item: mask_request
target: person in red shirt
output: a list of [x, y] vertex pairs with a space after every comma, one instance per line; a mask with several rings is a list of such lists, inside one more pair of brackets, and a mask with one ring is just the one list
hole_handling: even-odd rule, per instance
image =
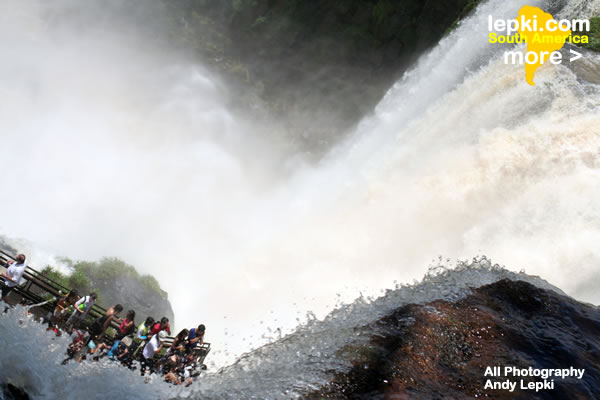
[[166, 331], [168, 335], [171, 335], [169, 319], [166, 317], [164, 317], [152, 327], [150, 335], [154, 335], [162, 331]]
[[135, 333], [135, 328], [136, 328], [134, 320], [135, 318], [135, 310], [129, 310], [125, 319], [120, 323], [119, 330], [116, 335], [114, 339], [121, 340], [125, 337]]

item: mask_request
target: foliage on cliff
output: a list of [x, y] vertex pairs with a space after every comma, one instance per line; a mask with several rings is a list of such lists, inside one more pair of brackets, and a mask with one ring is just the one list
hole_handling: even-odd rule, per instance
[[135, 309], [139, 319], [144, 318], [148, 315], [158, 318], [166, 315], [172, 322], [174, 317], [167, 293], [161, 289], [159, 282], [152, 275], [142, 275], [132, 266], [116, 258], [104, 258], [97, 262], [80, 261], [74, 262], [68, 259], [61, 260], [69, 266], [72, 272], [68, 275], [50, 266], [45, 267], [41, 273], [64, 286], [77, 289], [80, 294], [86, 294], [94, 290], [99, 296], [98, 303], [102, 306], [107, 307], [120, 302], [127, 309]]
[[161, 289], [157, 280], [151, 275], [140, 275], [134, 267], [117, 258], [104, 258], [97, 262], [79, 261], [75, 263], [68, 259], [62, 259], [69, 264], [74, 271], [70, 274], [64, 274], [50, 266], [46, 266], [41, 273], [59, 283], [70, 288], [75, 288], [82, 293], [87, 292], [94, 289], [92, 283], [101, 280], [114, 280], [126, 277], [133, 278], [139, 281], [141, 285], [156, 292], [158, 295], [166, 299], [168, 298], [168, 293]]
[[585, 31], [580, 34], [587, 34], [589, 42], [588, 44], [581, 44], [580, 46], [588, 49], [600, 52], [600, 16], [596, 17], [590, 18], [590, 31], [586, 33]]

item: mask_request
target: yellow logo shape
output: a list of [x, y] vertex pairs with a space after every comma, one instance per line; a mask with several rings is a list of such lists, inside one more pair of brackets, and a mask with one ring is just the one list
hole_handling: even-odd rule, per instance
[[537, 7], [525, 6], [519, 10], [519, 20], [530, 21], [531, 25], [525, 26], [519, 26], [519, 35], [527, 40], [527, 53], [532, 52], [537, 53], [538, 56], [536, 61], [532, 63], [525, 62], [526, 80], [531, 86], [535, 85], [533, 80], [536, 71], [553, 52], [561, 49], [564, 45], [566, 40], [571, 34], [571, 30], [566, 31], [558, 29], [550, 31], [553, 25], [547, 22], [553, 20], [553, 16]]

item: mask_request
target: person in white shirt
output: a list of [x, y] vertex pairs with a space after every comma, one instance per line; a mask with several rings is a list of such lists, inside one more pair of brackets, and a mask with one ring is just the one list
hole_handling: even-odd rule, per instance
[[143, 355], [145, 359], [152, 359], [156, 353], [159, 353], [162, 349], [165, 340], [167, 336], [167, 333], [161, 330], [158, 334], [154, 335], [146, 345], [143, 350]]
[[145, 346], [143, 350], [143, 357], [144, 359], [142, 364], [141, 373], [144, 374], [146, 367], [149, 367], [152, 373], [154, 369], [154, 356], [162, 350], [164, 342], [167, 337], [167, 333], [165, 331], [161, 331], [157, 334], [155, 334]]
[[71, 331], [74, 326], [85, 319], [89, 311], [95, 303], [97, 298], [97, 294], [93, 291], [90, 295], [80, 298], [75, 304], [75, 309], [66, 324], [69, 331]]
[[26, 257], [22, 254], [18, 254], [16, 257], [16, 262], [9, 261], [9, 266], [6, 272], [1, 275], [1, 276], [5, 281], [1, 291], [1, 298], [3, 299], [16, 287], [24, 283], [24, 279], [23, 277], [26, 267], [26, 262], [25, 264]]

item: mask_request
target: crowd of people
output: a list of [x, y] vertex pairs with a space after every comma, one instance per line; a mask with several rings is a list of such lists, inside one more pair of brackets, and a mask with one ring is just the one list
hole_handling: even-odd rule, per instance
[[[79, 362], [86, 360], [98, 361], [105, 357], [113, 361], [118, 362], [131, 369], [136, 369], [138, 364], [142, 375], [155, 373], [163, 376], [165, 381], [176, 385], [181, 384], [190, 385], [206, 367], [201, 361], [206, 353], [202, 346], [204, 342], [205, 327], [202, 323], [195, 328], [181, 330], [168, 346], [167, 339], [171, 332], [169, 319], [163, 316], [158, 322], [152, 317], [147, 317], [144, 322], [136, 326], [135, 320], [136, 314], [134, 310], [129, 310], [124, 318], [119, 317], [123, 310], [123, 305], [117, 304], [111, 307], [101, 316], [94, 319], [87, 318], [98, 297], [94, 292], [80, 297], [75, 289], [56, 300], [53, 311], [47, 315], [43, 322], [48, 324], [48, 330], [59, 336], [65, 331], [71, 336], [72, 341], [67, 350], [67, 358], [62, 362], [65, 364], [72, 360]], [[15, 262], [9, 261], [7, 271], [1, 275], [4, 281], [2, 288], [2, 299], [16, 287], [23, 283], [25, 267], [25, 255], [19, 254]], [[113, 329], [115, 334], [107, 335], [109, 328]], [[114, 330], [113, 321], [118, 327]]]

